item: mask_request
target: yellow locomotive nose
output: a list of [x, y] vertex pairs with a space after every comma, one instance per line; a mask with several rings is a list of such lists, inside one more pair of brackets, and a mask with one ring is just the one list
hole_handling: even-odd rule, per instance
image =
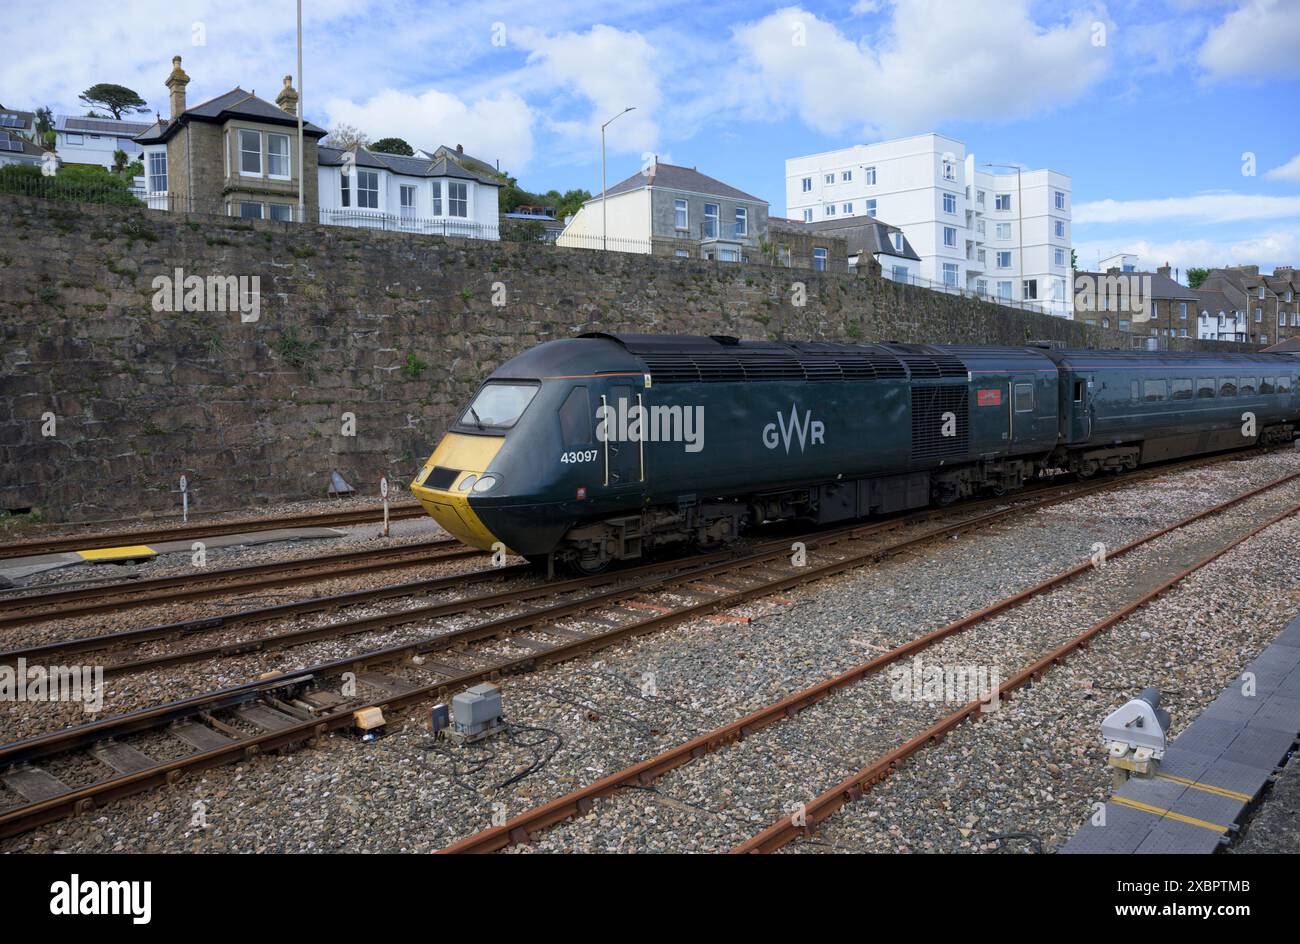
[[448, 532], [467, 545], [489, 551], [498, 540], [486, 527], [468, 503], [472, 485], [483, 474], [504, 443], [504, 438], [496, 436], [479, 436], [449, 433], [441, 441], [410, 488], [427, 512]]

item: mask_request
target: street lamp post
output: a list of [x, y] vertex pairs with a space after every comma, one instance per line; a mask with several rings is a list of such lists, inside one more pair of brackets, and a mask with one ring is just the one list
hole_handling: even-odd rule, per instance
[[635, 110], [635, 106], [629, 106], [621, 112], [615, 115], [601, 126], [601, 154], [602, 176], [602, 250], [607, 249], [607, 220], [606, 197], [606, 162], [605, 139], [605, 129], [615, 120], [630, 111]]
[[304, 155], [303, 151], [304, 133], [303, 104], [302, 47], [302, 0], [297, 0], [297, 75], [298, 81], [297, 128], [298, 200], [298, 223], [305, 223], [304, 208]]
[[1024, 269], [1023, 246], [1023, 217], [1024, 209], [1022, 203], [1021, 180], [1021, 169], [1019, 165], [992, 163], [984, 163], [984, 167], [998, 167], [1015, 169], [1017, 178], [1017, 206], [1016, 204], [1018, 239], [1018, 276], [1022, 284], [1022, 306], [1024, 302]]

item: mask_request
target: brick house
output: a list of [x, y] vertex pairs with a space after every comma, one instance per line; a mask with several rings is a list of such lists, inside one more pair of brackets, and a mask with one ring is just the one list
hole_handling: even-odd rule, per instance
[[1130, 332], [1135, 348], [1158, 349], [1167, 347], [1167, 338], [1194, 338], [1198, 336], [1198, 318], [1201, 300], [1196, 291], [1173, 280], [1171, 266], [1165, 265], [1152, 272], [1128, 271], [1112, 266], [1104, 272], [1075, 271], [1074, 276], [1074, 318], [1087, 324]]
[[1292, 267], [1278, 267], [1272, 276], [1262, 275], [1257, 265], [1241, 265], [1212, 269], [1200, 288], [1223, 293], [1233, 308], [1245, 313], [1247, 339], [1251, 342], [1267, 345], [1282, 338], [1293, 337], [1300, 333], [1300, 306], [1296, 303], [1300, 294], [1300, 277]]
[[[177, 55], [165, 84], [169, 90], [170, 117], [158, 121], [135, 139], [143, 146], [148, 204], [155, 209], [286, 220], [297, 218], [298, 188], [297, 120], [298, 95], [287, 75], [274, 105], [239, 87], [193, 107], [186, 107], [186, 87], [190, 81]], [[304, 125], [303, 172], [305, 217], [316, 219], [318, 204], [318, 143], [328, 132], [308, 121]]]

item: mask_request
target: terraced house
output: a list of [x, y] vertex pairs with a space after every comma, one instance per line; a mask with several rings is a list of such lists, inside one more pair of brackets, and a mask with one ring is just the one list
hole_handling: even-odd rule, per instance
[[1166, 348], [1168, 338], [1198, 338], [1198, 314], [1200, 310], [1200, 297], [1197, 292], [1175, 280], [1170, 265], [1165, 265], [1152, 272], [1112, 266], [1101, 272], [1075, 271], [1074, 318], [1088, 324], [1131, 332], [1134, 348], [1155, 350]]
[[[135, 139], [143, 147], [148, 206], [180, 212], [215, 213], [257, 219], [295, 220], [298, 215], [297, 95], [287, 75], [274, 105], [239, 87], [193, 107], [186, 107], [186, 87], [190, 81], [177, 55], [165, 84], [169, 90], [170, 117], [158, 121]], [[317, 143], [328, 132], [307, 121], [304, 126], [303, 175], [304, 216], [313, 220], [317, 204]]]
[[1300, 294], [1300, 277], [1292, 267], [1277, 267], [1272, 276], [1261, 274], [1257, 265], [1242, 265], [1212, 269], [1200, 288], [1221, 293], [1233, 309], [1244, 313], [1246, 339], [1251, 342], [1267, 345], [1283, 339], [1300, 335], [1300, 305], [1296, 301]]

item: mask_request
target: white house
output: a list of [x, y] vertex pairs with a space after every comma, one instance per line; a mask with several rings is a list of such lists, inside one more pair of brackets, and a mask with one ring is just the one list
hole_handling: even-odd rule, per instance
[[1057, 171], [981, 166], [958, 140], [932, 133], [788, 159], [785, 163], [787, 216], [810, 223], [856, 216], [881, 217], [901, 229], [919, 257], [919, 277], [945, 286], [1034, 306], [1063, 317], [1072, 317], [1072, 298], [1067, 290], [1071, 255], [1071, 180]]
[[151, 128], [151, 123], [101, 118], [93, 118], [61, 115], [55, 118], [56, 150], [63, 163], [98, 165], [111, 170], [114, 165], [114, 154], [118, 149], [126, 153], [128, 163], [142, 159], [143, 147], [134, 138]]
[[318, 148], [319, 210], [321, 223], [496, 240], [498, 236], [498, 196], [502, 182], [473, 173], [450, 158], [408, 157], [370, 151], [362, 146], [350, 151], [322, 146]]

